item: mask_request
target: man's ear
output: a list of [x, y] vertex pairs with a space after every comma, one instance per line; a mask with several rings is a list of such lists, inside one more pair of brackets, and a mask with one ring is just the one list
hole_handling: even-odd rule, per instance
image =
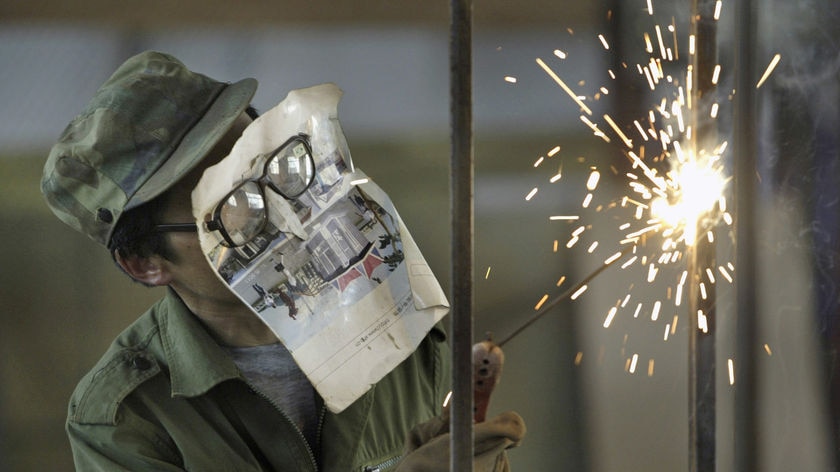
[[124, 258], [118, 251], [114, 251], [114, 258], [118, 265], [131, 277], [135, 280], [147, 286], [163, 286], [167, 285], [171, 282], [172, 278], [164, 259], [156, 255], [145, 257], [134, 255], [130, 255]]

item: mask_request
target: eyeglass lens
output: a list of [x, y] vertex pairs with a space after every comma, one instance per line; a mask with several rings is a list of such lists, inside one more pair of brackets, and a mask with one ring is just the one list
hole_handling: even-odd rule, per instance
[[226, 200], [221, 206], [219, 216], [221, 223], [232, 243], [236, 246], [243, 245], [258, 235], [262, 230], [266, 222], [265, 201], [260, 186], [256, 182], [248, 181], [239, 186]]
[[286, 198], [294, 198], [300, 196], [309, 186], [314, 175], [313, 161], [304, 142], [299, 140], [293, 140], [289, 145], [282, 148], [266, 163], [265, 174], [274, 189]]

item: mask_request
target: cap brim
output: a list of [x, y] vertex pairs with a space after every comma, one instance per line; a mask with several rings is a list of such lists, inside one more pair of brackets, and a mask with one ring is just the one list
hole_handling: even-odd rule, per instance
[[243, 113], [250, 103], [257, 89], [257, 81], [252, 78], [247, 78], [225, 87], [204, 115], [184, 137], [179, 145], [169, 158], [160, 167], [129, 199], [125, 206], [125, 210], [136, 207], [153, 199], [167, 190], [197, 165], [225, 135], [239, 116]]

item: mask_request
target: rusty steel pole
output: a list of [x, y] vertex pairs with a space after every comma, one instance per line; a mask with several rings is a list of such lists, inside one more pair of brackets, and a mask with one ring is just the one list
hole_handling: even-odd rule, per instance
[[450, 317], [453, 364], [450, 426], [451, 434], [451, 447], [450, 470], [454, 472], [468, 472], [473, 470], [473, 378], [472, 361], [473, 327], [473, 254], [474, 212], [473, 197], [474, 173], [472, 101], [472, 2], [468, 0], [452, 0], [450, 14], [450, 91], [451, 125], [451, 157], [450, 184], [452, 241], [451, 246], [452, 313]]

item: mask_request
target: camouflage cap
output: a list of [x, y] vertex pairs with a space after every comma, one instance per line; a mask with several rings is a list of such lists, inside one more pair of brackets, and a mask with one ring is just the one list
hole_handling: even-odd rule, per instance
[[257, 87], [256, 80], [248, 78], [232, 84], [223, 83], [189, 70], [172, 56], [156, 52], [144, 52], [129, 59], [100, 87], [84, 111], [70, 122], [51, 151], [45, 165], [41, 188], [52, 211], [64, 222], [106, 247], [113, 230], [123, 212], [149, 201], [164, 192], [197, 164], [225, 134], [249, 104]]

